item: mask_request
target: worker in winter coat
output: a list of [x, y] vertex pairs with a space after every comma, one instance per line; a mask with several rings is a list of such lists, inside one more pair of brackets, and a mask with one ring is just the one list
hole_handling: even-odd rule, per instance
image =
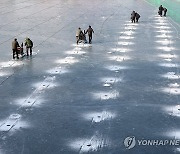
[[33, 43], [30, 39], [31, 38], [26, 38], [25, 40], [26, 52], [28, 57], [29, 55], [29, 49], [30, 51], [30, 55], [32, 55], [32, 51]]
[[158, 13], [161, 17], [162, 15], [162, 13], [164, 9], [162, 6], [163, 5], [160, 5]]
[[89, 41], [90, 45], [92, 42], [92, 33], [94, 33], [94, 31], [90, 25], [89, 27], [86, 31], [87, 34], [88, 32]]
[[135, 23], [135, 12], [134, 10], [131, 14], [131, 19], [132, 23]]
[[18, 42], [16, 38], [15, 38], [13, 42], [12, 43], [12, 47], [13, 55], [13, 59], [15, 59], [15, 53], [17, 57], [17, 59], [19, 59], [18, 52], [19, 43]]

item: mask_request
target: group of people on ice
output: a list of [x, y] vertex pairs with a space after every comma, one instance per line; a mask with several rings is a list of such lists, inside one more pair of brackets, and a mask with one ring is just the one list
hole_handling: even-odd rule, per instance
[[88, 34], [89, 40], [89, 44], [93, 43], [92, 42], [92, 35], [94, 32], [94, 31], [90, 25], [89, 28], [85, 31], [86, 30], [82, 31], [80, 27], [78, 29], [76, 32], [76, 42], [77, 44], [81, 42], [86, 43], [87, 43], [86, 36], [86, 34]]
[[[131, 19], [132, 23], [138, 22], [138, 21], [140, 17], [139, 13], [138, 13], [134, 11], [131, 13]], [[158, 12], [158, 13], [162, 18], [162, 16], [166, 16], [167, 10], [167, 8], [166, 8], [161, 5], [160, 6]], [[164, 11], [164, 15], [163, 13]]]
[[[23, 56], [24, 55], [23, 48], [23, 42], [21, 43], [21, 47], [19, 44], [17, 40], [17, 38], [15, 38], [12, 43], [13, 58], [14, 60], [15, 58], [15, 54], [16, 56], [16, 58], [19, 59], [19, 55]], [[26, 55], [29, 56], [29, 52], [30, 50], [30, 55], [32, 55], [32, 51], [33, 43], [31, 39], [30, 38], [26, 38], [24, 44], [26, 47]]]
[[[161, 15], [166, 16], [167, 10], [166, 8], [161, 5], [160, 5], [158, 13], [161, 17], [163, 16]], [[164, 11], [164, 15], [163, 14]]]
[[134, 11], [131, 13], [131, 19], [132, 23], [138, 22], [138, 21], [140, 17], [139, 13], [138, 13]]
[[[86, 31], [82, 31], [80, 27], [78, 29], [76, 32], [76, 41], [77, 45], [82, 42], [83, 43], [87, 43], [86, 36], [86, 34], [88, 34], [89, 40], [89, 44], [93, 43], [92, 42], [92, 35], [94, 32], [94, 31], [90, 25], [89, 27]], [[18, 60], [19, 58], [19, 54], [24, 55], [23, 48], [23, 44], [22, 42], [21, 47], [19, 44], [16, 38], [15, 38], [13, 42], [12, 43], [13, 59], [15, 59], [15, 54]], [[24, 45], [26, 46], [26, 55], [29, 56], [29, 49], [30, 51], [30, 55], [32, 55], [32, 51], [33, 43], [30, 38], [26, 38], [25, 41]], [[138, 22], [138, 21], [140, 17], [139, 13], [138, 13], [134, 11], [131, 14], [131, 19], [132, 23]], [[164, 11], [164, 16], [166, 16], [167, 10], [166, 8], [161, 5], [160, 5], [158, 13], [161, 17], [163, 14]]]
[[[78, 30], [76, 32], [76, 41], [77, 45], [82, 42], [83, 43], [87, 43], [86, 36], [87, 32], [88, 34], [89, 40], [89, 44], [93, 43], [92, 42], [92, 35], [94, 32], [94, 31], [90, 25], [89, 27], [86, 31], [84, 30], [83, 32], [79, 26]], [[134, 11], [132, 11], [131, 16], [131, 22], [133, 23], [138, 22], [140, 17], [141, 17], [139, 13]], [[163, 8], [162, 5], [160, 5], [158, 13], [161, 17], [164, 11], [164, 16], [166, 16], [167, 10], [164, 6]]]

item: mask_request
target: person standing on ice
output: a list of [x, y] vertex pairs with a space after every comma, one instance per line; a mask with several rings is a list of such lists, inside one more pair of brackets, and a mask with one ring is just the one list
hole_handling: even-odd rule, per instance
[[16, 38], [15, 38], [13, 42], [12, 43], [12, 47], [13, 55], [13, 59], [15, 59], [15, 53], [17, 57], [17, 59], [19, 59], [18, 52], [18, 47], [20, 47], [18, 42]]
[[89, 44], [93, 43], [92, 42], [92, 33], [94, 33], [94, 31], [89, 24], [89, 27], [86, 31], [86, 33], [88, 33], [89, 40]]
[[79, 27], [77, 31], [76, 32], [76, 42], [78, 46], [79, 40], [80, 40], [82, 35], [83, 35], [83, 33], [80, 27]]
[[166, 17], [167, 10], [168, 9], [164, 8], [164, 16]]
[[161, 4], [159, 8], [158, 14], [162, 17], [162, 13], [164, 9]]
[[28, 57], [29, 55], [29, 48], [30, 50], [30, 55], [32, 55], [32, 51], [33, 43], [30, 39], [31, 38], [26, 38], [25, 40], [26, 52]]
[[131, 14], [131, 19], [132, 23], [135, 23], [135, 16], [136, 14], [134, 10]]

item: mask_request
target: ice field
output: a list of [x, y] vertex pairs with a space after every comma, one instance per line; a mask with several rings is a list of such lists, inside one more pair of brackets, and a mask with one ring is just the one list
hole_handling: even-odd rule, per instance
[[[138, 145], [138, 140], [180, 140], [180, 27], [179, 16], [174, 17], [172, 11], [173, 6], [180, 9], [180, 1], [174, 0], [177, 5], [170, 6], [169, 0], [164, 0], [162, 4], [171, 7], [165, 18], [157, 15], [158, 6], [153, 5], [152, 1], [138, 0], [65, 0], [0, 0], [0, 7], [0, 154], [81, 154], [86, 153], [97, 154], [173, 154], [180, 153], [180, 145], [144, 145]], [[34, 44], [32, 57], [24, 57], [17, 60], [12, 60], [12, 53], [11, 44], [14, 38], [17, 38], [19, 43], [23, 43], [26, 37], [31, 38]], [[85, 31], [90, 24], [94, 30], [92, 44], [82, 44], [76, 45], [76, 30], [80, 27]], [[131, 23], [130, 15], [133, 10], [137, 11], [141, 16], [139, 23]], [[125, 143], [126, 137], [135, 137], [136, 143], [132, 141]]]

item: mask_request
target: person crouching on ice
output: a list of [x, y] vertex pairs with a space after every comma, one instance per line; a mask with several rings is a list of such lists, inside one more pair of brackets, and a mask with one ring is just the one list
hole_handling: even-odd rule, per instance
[[135, 16], [136, 22], [138, 22], [138, 21], [140, 17], [140, 16], [136, 11]]
[[84, 34], [83, 33], [80, 27], [79, 27], [77, 31], [76, 32], [76, 40], [77, 46], [79, 42], [82, 38], [80, 37]]
[[167, 10], [168, 9], [164, 8], [164, 16], [166, 17]]
[[84, 43], [87, 43], [86, 35], [86, 31], [84, 29], [83, 36]]

